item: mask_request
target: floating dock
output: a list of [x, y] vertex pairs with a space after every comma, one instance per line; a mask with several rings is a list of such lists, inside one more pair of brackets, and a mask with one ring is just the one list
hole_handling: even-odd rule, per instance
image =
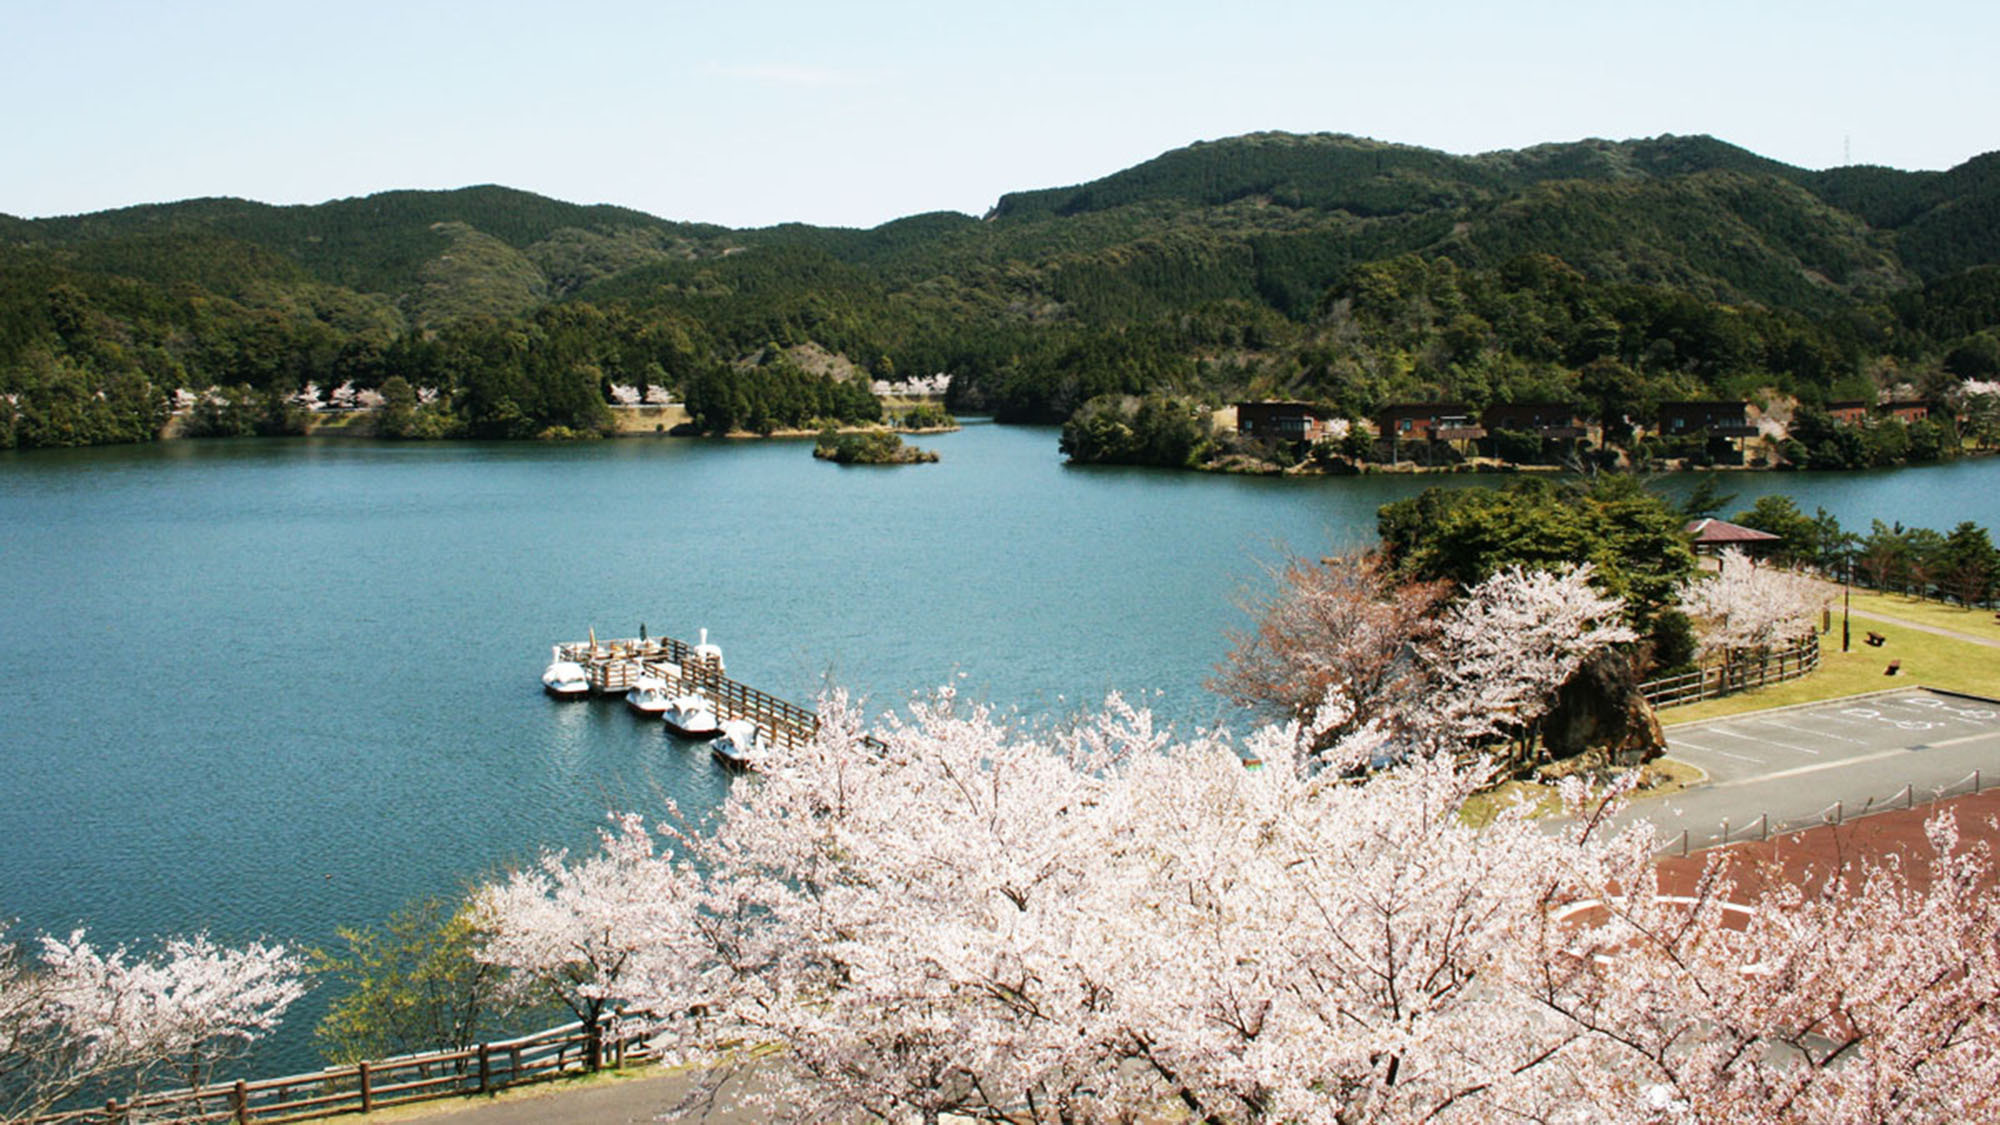
[[743, 719], [754, 723], [773, 750], [793, 750], [807, 743], [817, 731], [818, 719], [812, 711], [745, 685], [724, 675], [720, 650], [705, 643], [694, 645], [669, 637], [599, 640], [593, 636], [591, 640], [556, 644], [556, 657], [582, 666], [594, 695], [622, 695], [642, 677], [663, 679], [671, 691], [696, 691], [712, 702], [720, 719]]

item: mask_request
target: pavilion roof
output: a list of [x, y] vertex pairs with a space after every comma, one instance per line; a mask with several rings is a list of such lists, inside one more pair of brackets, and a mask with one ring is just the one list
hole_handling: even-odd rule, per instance
[[1689, 522], [1684, 530], [1691, 536], [1696, 544], [1728, 544], [1779, 541], [1782, 536], [1746, 527], [1715, 518], [1704, 518]]

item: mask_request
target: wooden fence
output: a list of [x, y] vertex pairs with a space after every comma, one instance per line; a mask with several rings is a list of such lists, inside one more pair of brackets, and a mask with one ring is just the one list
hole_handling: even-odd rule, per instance
[[[461, 1049], [401, 1056], [280, 1078], [233, 1082], [138, 1096], [126, 1102], [111, 1101], [100, 1107], [34, 1118], [29, 1125], [127, 1125], [155, 1121], [278, 1125], [449, 1097], [484, 1093], [587, 1069], [588, 1041], [581, 1023], [571, 1023], [518, 1038]], [[642, 1032], [622, 1033], [616, 1020], [607, 1018], [603, 1040], [604, 1066], [616, 1066], [650, 1057]]]
[[1640, 688], [1648, 703], [1657, 708], [1670, 707], [1728, 695], [1753, 688], [1803, 677], [1819, 667], [1820, 645], [1817, 634], [1810, 634], [1790, 648], [1734, 658], [1690, 672], [1642, 682]]

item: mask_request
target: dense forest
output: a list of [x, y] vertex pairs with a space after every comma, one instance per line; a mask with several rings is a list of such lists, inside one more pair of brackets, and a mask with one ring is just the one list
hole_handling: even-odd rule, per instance
[[[1798, 409], [1795, 463], [1891, 463], [1956, 448], [1953, 433], [1850, 433], [1824, 419], [1826, 404], [1891, 394], [1947, 401], [2000, 379], [2000, 153], [1942, 172], [1791, 168], [1705, 136], [1556, 144], [1472, 158], [1336, 135], [1261, 134], [1193, 145], [1087, 185], [1005, 195], [985, 217], [917, 215], [865, 231], [792, 225], [740, 231], [560, 202], [499, 187], [392, 193], [303, 207], [211, 198], [55, 219], [0, 218], [0, 448], [151, 440], [177, 410], [185, 434], [296, 433], [335, 387], [379, 395], [375, 433], [402, 438], [575, 436], [605, 431], [615, 388], [666, 391], [703, 431], [794, 429], [879, 418], [867, 380], [951, 373], [951, 409], [1043, 423], [1078, 419], [1078, 442], [1116, 458], [1186, 461], [1203, 442], [1185, 426], [1198, 409], [1242, 398], [1302, 399], [1357, 420], [1392, 402], [1563, 402], [1590, 419], [1644, 418], [1660, 401], [1737, 398]], [[1161, 432], [1129, 433], [1134, 410]]]

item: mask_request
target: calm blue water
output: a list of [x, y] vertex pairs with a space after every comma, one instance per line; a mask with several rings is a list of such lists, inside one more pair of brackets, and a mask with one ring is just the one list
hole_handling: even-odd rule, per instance
[[[107, 940], [207, 929], [222, 939], [330, 943], [334, 926], [372, 922], [416, 895], [453, 890], [545, 845], [586, 845], [607, 809], [710, 808], [727, 784], [702, 749], [681, 746], [611, 703], [553, 704], [536, 684], [552, 641], [651, 632], [690, 638], [707, 626], [737, 679], [804, 703], [835, 682], [888, 709], [943, 682], [1031, 717], [1058, 716], [1121, 688], [1183, 726], [1220, 721], [1228, 712], [1201, 684], [1244, 619], [1238, 605], [1284, 548], [1315, 552], [1372, 541], [1376, 507], [1433, 483], [1476, 483], [1465, 476], [1277, 480], [1063, 466], [1050, 429], [978, 426], [921, 441], [944, 454], [940, 464], [887, 470], [816, 463], [804, 444], [638, 440], [580, 445], [384, 445], [330, 441], [202, 443], [0, 456], [0, 636], [14, 673], [0, 744], [0, 912], [29, 932], [85, 925]], [[1969, 518], [2000, 530], [2000, 460], [1897, 473], [1728, 476], [1736, 511], [1765, 491], [1786, 491], [1864, 529], [1872, 516], [1941, 528]], [[299, 1011], [256, 1069], [308, 1067], [314, 1004]]]

